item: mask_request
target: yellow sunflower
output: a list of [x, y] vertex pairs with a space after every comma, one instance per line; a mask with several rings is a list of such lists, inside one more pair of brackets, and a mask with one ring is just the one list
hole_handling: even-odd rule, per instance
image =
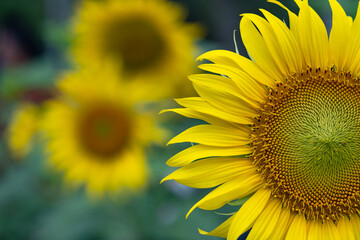
[[11, 118], [8, 126], [6, 132], [6, 139], [10, 150], [12, 155], [16, 159], [20, 159], [24, 157], [28, 154], [31, 149], [33, 143], [32, 141], [35, 134], [38, 129], [38, 124], [40, 115], [40, 111], [39, 107], [31, 103], [27, 102], [25, 103], [21, 103], [16, 109]]
[[167, 110], [192, 118], [204, 120], [208, 123], [192, 127], [172, 139], [169, 143], [190, 142], [196, 144], [172, 157], [167, 163], [171, 166], [180, 168], [163, 180], [171, 179], [194, 188], [216, 188], [193, 206], [190, 212], [197, 208], [208, 210], [218, 209], [226, 204], [243, 206], [212, 232], [199, 231], [203, 234], [235, 240], [246, 231], [251, 229], [247, 239], [317, 239], [359, 239], [360, 233], [360, 82], [360, 7], [354, 20], [346, 14], [337, 1], [329, 0], [333, 15], [333, 22], [329, 38], [324, 24], [316, 12], [308, 5], [308, 1], [295, 0], [299, 8], [299, 14], [293, 13], [278, 1], [270, 0], [288, 11], [290, 27], [267, 11], [262, 9], [263, 17], [253, 14], [243, 14], [240, 24], [242, 39], [252, 60], [228, 51], [218, 50], [205, 53], [199, 59], [208, 59], [212, 64], [202, 64], [200, 68], [211, 73], [195, 75], [190, 77], [200, 97], [187, 98], [176, 101], [185, 108]]
[[73, 53], [77, 62], [84, 66], [91, 61], [102, 62], [109, 62], [120, 67], [128, 82], [138, 84], [139, 80], [143, 85], [143, 99], [145, 96], [154, 98], [170, 96], [174, 96], [174, 91], [184, 90], [188, 83], [184, 83], [187, 75], [193, 73], [194, 65], [192, 54], [194, 40], [199, 31], [197, 26], [184, 23], [184, 14], [182, 8], [175, 4], [164, 0], [105, 0], [103, 1], [84, 1], [79, 7], [74, 20], [74, 38]]
[[72, 185], [86, 184], [88, 192], [91, 196], [100, 196], [106, 192], [115, 193], [123, 190], [134, 191], [145, 186], [147, 178], [147, 170], [144, 151], [151, 141], [159, 140], [161, 137], [150, 115], [145, 113], [138, 113], [135, 109], [134, 93], [126, 90], [118, 84], [116, 74], [105, 69], [97, 70], [93, 67], [91, 71], [83, 71], [68, 73], [61, 80], [58, 85], [62, 93], [57, 99], [46, 103], [47, 111], [41, 124], [41, 128], [47, 140], [47, 148], [50, 164], [57, 169], [65, 172], [67, 182]]

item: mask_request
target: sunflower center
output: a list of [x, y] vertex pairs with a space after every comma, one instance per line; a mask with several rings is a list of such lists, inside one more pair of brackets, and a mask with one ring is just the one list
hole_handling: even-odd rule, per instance
[[141, 71], [154, 65], [162, 58], [165, 45], [163, 38], [152, 22], [141, 17], [115, 21], [105, 28], [104, 37], [104, 51], [115, 59], [122, 61], [126, 72], [134, 73], [137, 71]]
[[300, 74], [296, 74], [288, 78], [286, 84], [279, 83], [275, 89], [269, 90], [269, 95], [263, 107], [262, 114], [257, 118], [257, 122], [253, 127], [252, 144], [254, 148], [253, 160], [272, 189], [274, 196], [283, 200], [284, 204], [294, 211], [305, 215], [310, 219], [329, 219], [338, 220], [341, 215], [348, 215], [359, 210], [360, 194], [360, 87], [357, 79], [353, 78], [349, 73], [339, 73], [334, 70], [309, 69]]
[[91, 153], [103, 158], [110, 158], [120, 153], [124, 148], [128, 142], [130, 131], [130, 123], [123, 111], [123, 110], [115, 106], [110, 105], [107, 103], [103, 103], [92, 107], [84, 111], [83, 115], [79, 122], [79, 134], [80, 142], [85, 149]]

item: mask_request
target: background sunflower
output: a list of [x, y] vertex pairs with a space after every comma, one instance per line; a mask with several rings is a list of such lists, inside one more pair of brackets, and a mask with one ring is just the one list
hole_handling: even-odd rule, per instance
[[146, 1], [142, 0], [129, 1], [125, 0], [108, 0], [104, 1], [84, 1], [79, 7], [73, 22], [74, 28], [74, 37], [73, 52], [76, 61], [83, 65], [91, 63], [108, 61], [115, 65], [125, 77], [128, 84], [133, 83], [137, 85], [141, 82], [141, 90], [146, 89], [142, 94], [142, 98], [154, 99], [183, 94], [190, 91], [190, 84], [183, 81], [190, 73], [194, 72], [193, 56], [195, 48], [194, 43], [196, 37], [200, 36], [199, 26], [184, 23], [184, 11], [179, 5], [161, 0]]
[[[56, 168], [65, 172], [69, 184], [77, 185], [85, 183], [90, 195], [102, 195], [105, 191], [116, 192], [124, 188], [132, 191], [146, 186], [147, 170], [144, 151], [151, 141], [159, 140], [161, 136], [151, 118], [144, 113], [137, 113], [133, 110], [136, 102], [126, 88], [122, 87], [117, 80], [116, 73], [102, 68], [93, 68], [91, 70], [66, 74], [63, 79], [59, 79], [59, 88], [63, 93], [46, 105], [47, 110], [39, 129], [44, 133], [48, 145], [47, 149], [50, 155], [50, 163]], [[103, 82], [99, 88], [99, 81]]]

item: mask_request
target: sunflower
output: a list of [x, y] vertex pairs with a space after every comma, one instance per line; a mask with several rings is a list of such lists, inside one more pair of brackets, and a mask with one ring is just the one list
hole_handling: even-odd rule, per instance
[[134, 103], [134, 94], [118, 84], [116, 74], [103, 68], [99, 71], [92, 67], [92, 71], [85, 71], [71, 72], [64, 75], [58, 85], [62, 93], [55, 99], [46, 104], [47, 110], [41, 125], [41, 129], [46, 139], [50, 165], [59, 170], [65, 172], [67, 182], [72, 185], [86, 184], [89, 196], [101, 196], [106, 192], [115, 194], [124, 190], [135, 191], [144, 187], [147, 179], [147, 171], [144, 151], [151, 141], [160, 139], [160, 134], [149, 114], [135, 112]]
[[32, 103], [28, 102], [24, 102], [17, 107], [10, 120], [9, 125], [6, 130], [6, 139], [7, 143], [12, 155], [16, 159], [20, 159], [26, 156], [29, 152], [31, 150], [33, 138], [38, 128], [38, 124], [40, 116], [40, 110], [38, 106]]
[[270, 0], [288, 11], [290, 27], [266, 10], [260, 9], [264, 17], [253, 14], [243, 14], [240, 24], [240, 30], [243, 42], [252, 60], [229, 51], [217, 50], [204, 53], [199, 59], [207, 59], [213, 63], [200, 65], [201, 69], [210, 72], [191, 76], [191, 80], [200, 97], [185, 98], [176, 101], [185, 108], [169, 109], [186, 117], [204, 120], [206, 124], [192, 127], [172, 139], [169, 144], [184, 142], [197, 143], [167, 160], [169, 166], [182, 167], [163, 179], [171, 179], [194, 188], [216, 188], [193, 206], [189, 213], [196, 208], [211, 210], [218, 209], [226, 204], [242, 206], [222, 224], [210, 232], [199, 231], [203, 234], [235, 240], [246, 231], [251, 229], [247, 239], [357, 239], [360, 235], [360, 123], [360, 63], [360, 7], [354, 20], [346, 14], [338, 2], [334, 0], [329, 0], [333, 15], [332, 29], [329, 38], [323, 22], [307, 1], [295, 0], [300, 12], [296, 15], [278, 1]]
[[143, 99], [146, 95], [153, 98], [171, 96], [180, 89], [184, 90], [184, 80], [188, 74], [193, 73], [194, 67], [192, 52], [195, 36], [199, 35], [199, 28], [195, 25], [185, 24], [183, 10], [178, 5], [164, 0], [106, 0], [102, 1], [86, 1], [80, 6], [74, 19], [74, 37], [73, 54], [77, 62], [84, 66], [91, 61], [104, 62], [110, 62], [121, 69], [128, 82], [141, 82], [144, 88]]

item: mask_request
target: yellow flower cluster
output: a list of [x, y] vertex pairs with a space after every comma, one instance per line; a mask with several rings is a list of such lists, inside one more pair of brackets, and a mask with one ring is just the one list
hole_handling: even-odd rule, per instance
[[[145, 151], [151, 142], [161, 141], [164, 137], [164, 132], [158, 128], [153, 116], [142, 107], [148, 101], [158, 100], [175, 95], [181, 95], [188, 91], [186, 76], [193, 71], [192, 49], [198, 30], [196, 26], [184, 23], [183, 10], [176, 4], [163, 0], [118, 0], [88, 1], [84, 0], [78, 7], [72, 20], [73, 32], [73, 43], [69, 52], [75, 70], [62, 73], [57, 82], [58, 94], [44, 104], [45, 111], [41, 119], [35, 116], [33, 107], [28, 106], [15, 115], [13, 126], [9, 129], [9, 145], [19, 155], [24, 155], [29, 149], [29, 145], [32, 134], [36, 129], [40, 130], [46, 145], [49, 166], [65, 173], [66, 182], [72, 186], [86, 185], [87, 192], [92, 196], [100, 196], [107, 192], [114, 193], [125, 191], [135, 191], [142, 188], [146, 185], [148, 174]], [[28, 126], [27, 131], [21, 131]]]

